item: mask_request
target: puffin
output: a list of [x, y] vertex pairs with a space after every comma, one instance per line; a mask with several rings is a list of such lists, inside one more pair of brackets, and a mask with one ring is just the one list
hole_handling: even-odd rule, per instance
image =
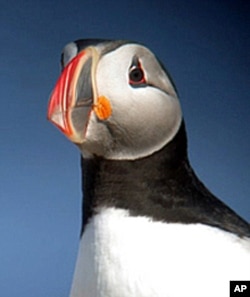
[[78, 254], [70, 293], [71, 297], [228, 297], [230, 281], [250, 281], [250, 225], [227, 205], [211, 193], [199, 179], [192, 168], [188, 159], [186, 130], [177, 90], [167, 70], [151, 50], [139, 43], [125, 40], [81, 39], [65, 45], [61, 57], [62, 71], [49, 99], [47, 117], [81, 152], [81, 162], [83, 200], [82, 209], [82, 224]]

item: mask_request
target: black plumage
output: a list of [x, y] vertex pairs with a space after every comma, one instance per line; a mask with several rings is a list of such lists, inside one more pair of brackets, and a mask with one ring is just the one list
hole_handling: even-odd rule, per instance
[[189, 164], [187, 152], [187, 141], [184, 120], [179, 130], [173, 140], [160, 150], [150, 156], [135, 160], [107, 160], [97, 156], [90, 159], [82, 159], [83, 208], [82, 232], [94, 213], [101, 207], [114, 207], [128, 210], [132, 216], [146, 216], [158, 221], [182, 223], [186, 224], [201, 223], [220, 228], [238, 235], [250, 237], [250, 225], [240, 217], [232, 210], [212, 194], [203, 184], [198, 178]]

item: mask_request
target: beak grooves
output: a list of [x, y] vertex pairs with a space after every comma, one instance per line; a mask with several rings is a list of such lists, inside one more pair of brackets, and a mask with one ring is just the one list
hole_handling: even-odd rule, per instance
[[[47, 118], [54, 124], [73, 142], [80, 143], [83, 141], [85, 127], [88, 120], [88, 116], [92, 107], [93, 102], [96, 98], [95, 81], [95, 71], [99, 56], [97, 50], [93, 47], [88, 47], [72, 59], [64, 69], [60, 76], [52, 93], [49, 104]], [[93, 92], [93, 98], [79, 98], [86, 90], [88, 94], [91, 94], [91, 88]], [[78, 83], [80, 78], [84, 72], [85, 77], [83, 76], [84, 81], [82, 86], [84, 90], [79, 89]], [[88, 83], [86, 76], [89, 76], [90, 80]], [[88, 73], [83, 71], [84, 69], [88, 69]], [[79, 108], [82, 108], [82, 114], [79, 109]], [[82, 122], [82, 127], [78, 124]], [[90, 86], [86, 85], [89, 83]]]

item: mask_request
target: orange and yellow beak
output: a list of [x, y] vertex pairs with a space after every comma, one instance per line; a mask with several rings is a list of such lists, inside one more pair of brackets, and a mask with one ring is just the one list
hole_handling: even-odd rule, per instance
[[99, 120], [106, 120], [111, 114], [111, 106], [109, 100], [103, 96], [98, 96], [97, 92], [95, 79], [96, 69], [99, 58], [99, 54], [94, 47], [88, 47], [79, 53], [67, 64], [60, 76], [53, 91], [49, 101], [47, 117], [54, 124], [73, 142], [78, 144], [84, 142], [85, 134], [91, 112], [94, 111]]

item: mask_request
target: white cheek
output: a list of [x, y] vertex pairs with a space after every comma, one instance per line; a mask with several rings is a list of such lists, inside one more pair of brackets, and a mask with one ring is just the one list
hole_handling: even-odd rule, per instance
[[110, 59], [105, 59], [100, 61], [97, 69], [96, 78], [96, 84], [98, 96], [106, 95], [109, 99], [113, 97], [112, 104], [120, 97], [124, 97], [125, 98], [129, 91], [128, 87], [127, 76], [128, 67], [124, 62], [122, 63], [111, 62]]
[[[179, 129], [182, 118], [181, 108], [177, 98], [166, 93], [155, 87], [150, 86], [142, 87], [132, 87], [128, 81], [128, 74], [131, 58], [133, 54], [121, 51], [122, 52], [109, 54], [101, 59], [98, 65], [96, 75], [96, 84], [98, 96], [104, 96], [108, 98], [111, 104], [112, 110], [112, 114], [108, 121], [116, 129], [117, 135], [116, 143], [117, 147], [110, 151], [110, 155], [104, 157], [115, 159], [132, 159], [147, 156], [160, 149], [170, 141], [175, 135]], [[119, 136], [121, 140], [121, 144], [119, 147]]]

